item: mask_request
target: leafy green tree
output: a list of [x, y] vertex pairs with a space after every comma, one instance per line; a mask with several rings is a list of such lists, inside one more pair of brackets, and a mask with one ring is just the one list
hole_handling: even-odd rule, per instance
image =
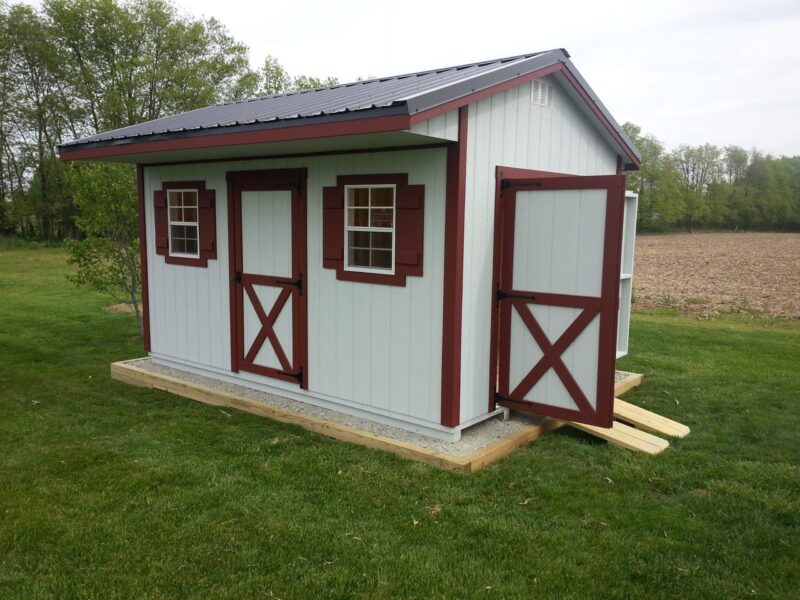
[[76, 220], [85, 237], [80, 240], [67, 241], [70, 257], [69, 261], [78, 268], [70, 278], [74, 283], [104, 292], [117, 299], [133, 306], [141, 333], [143, 325], [140, 306], [141, 286], [141, 272], [135, 173], [132, 166], [109, 163], [98, 163], [87, 165], [82, 165], [71, 172], [71, 181], [75, 190], [75, 201], [80, 211]]
[[640, 170], [627, 173], [627, 187], [638, 193], [639, 201], [638, 225], [641, 230], [658, 231], [672, 228], [683, 218], [684, 202], [680, 185], [680, 178], [674, 164], [661, 141], [649, 134], [642, 134], [640, 127], [630, 122], [624, 124], [623, 128], [643, 155]]

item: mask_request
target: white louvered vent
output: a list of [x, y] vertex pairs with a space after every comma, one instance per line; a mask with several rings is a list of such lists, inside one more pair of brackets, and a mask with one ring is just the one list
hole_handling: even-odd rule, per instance
[[538, 79], [537, 79], [532, 82], [531, 95], [531, 103], [547, 108], [551, 108], [553, 101], [553, 86], [550, 84]]

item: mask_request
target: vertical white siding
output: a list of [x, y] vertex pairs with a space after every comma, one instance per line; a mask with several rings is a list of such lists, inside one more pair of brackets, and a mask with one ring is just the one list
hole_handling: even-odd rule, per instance
[[493, 247], [495, 169], [497, 165], [585, 175], [603, 175], [616, 173], [616, 154], [553, 77], [546, 77], [554, 87], [553, 108], [544, 108], [531, 102], [531, 83], [524, 84], [470, 105], [468, 127], [463, 300], [461, 399], [461, 423], [487, 412], [490, 368], [489, 359], [490, 320], [493, 307], [491, 286]]
[[429, 137], [440, 138], [445, 140], [454, 141], [458, 141], [458, 109], [457, 109], [434, 117], [413, 125], [409, 131], [412, 133]]
[[[440, 413], [444, 216], [446, 169], [446, 150], [432, 149], [318, 157], [154, 167], [145, 168], [145, 178], [152, 354], [167, 360], [219, 371], [230, 370], [230, 339], [226, 171], [302, 167], [308, 168], [308, 276], [308, 391], [323, 399], [396, 418], [438, 425]], [[335, 185], [337, 175], [394, 172], [409, 173], [409, 183], [425, 185], [425, 224], [424, 277], [409, 277], [405, 287], [375, 285], [338, 281], [333, 270], [322, 268], [322, 187]], [[218, 259], [209, 261], [207, 268], [168, 265], [155, 253], [152, 201], [153, 191], [169, 180], [205, 180], [208, 188], [216, 190]], [[241, 372], [238, 377], [297, 392], [297, 386]]]

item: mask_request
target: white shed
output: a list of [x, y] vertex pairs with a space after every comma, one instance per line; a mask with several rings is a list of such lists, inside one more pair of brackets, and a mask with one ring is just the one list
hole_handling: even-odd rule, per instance
[[137, 164], [141, 225], [146, 350], [155, 362], [447, 439], [505, 407], [604, 426], [611, 426], [615, 361], [626, 347], [636, 198], [626, 195], [623, 171], [639, 167], [639, 153], [561, 49], [489, 61], [212, 106], [74, 141], [59, 147], [61, 159], [116, 161]]

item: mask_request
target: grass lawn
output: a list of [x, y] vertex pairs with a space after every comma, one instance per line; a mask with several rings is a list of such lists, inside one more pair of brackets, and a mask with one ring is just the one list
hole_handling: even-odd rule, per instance
[[632, 355], [619, 366], [646, 374], [645, 383], [625, 398], [691, 426], [693, 433], [656, 458], [618, 450], [573, 431], [558, 431], [473, 476], [451, 474], [386, 454], [322, 438], [296, 427], [110, 381], [109, 362], [143, 355], [132, 316], [102, 312], [110, 300], [67, 284], [62, 250], [15, 248], [0, 251], [0, 598], [560, 598], [676, 598], [798, 597], [800, 577], [800, 323], [788, 321], [696, 320], [665, 314], [637, 315], [632, 326]]

